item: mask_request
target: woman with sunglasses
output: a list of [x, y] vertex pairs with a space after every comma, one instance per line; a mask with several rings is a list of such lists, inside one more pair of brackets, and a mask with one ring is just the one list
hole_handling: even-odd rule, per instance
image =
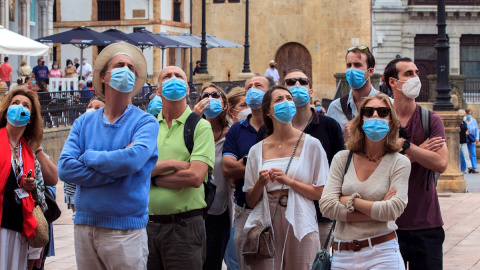
[[232, 189], [227, 179], [223, 176], [222, 167], [222, 151], [225, 140], [225, 135], [229, 129], [228, 121], [226, 117], [227, 99], [225, 92], [220, 88], [214, 84], [210, 84], [202, 89], [197, 100], [197, 104], [194, 107], [193, 111], [200, 115], [203, 115], [211, 125], [213, 131], [215, 143], [215, 161], [213, 173], [213, 183], [217, 186], [216, 191], [215, 198], [211, 206], [205, 219], [206, 239], [207, 246], [206, 259], [202, 269], [221, 270], [226, 247], [230, 237], [230, 229], [232, 225], [233, 210]]
[[36, 94], [31, 91], [23, 89], [14, 89], [5, 96], [0, 104], [0, 217], [1, 221], [0, 234], [0, 269], [27, 269], [27, 260], [28, 244], [25, 237], [35, 237], [35, 229], [38, 224], [32, 213], [36, 203], [43, 203], [36, 190], [36, 180], [39, 173], [35, 166], [36, 159], [33, 150], [39, 149], [43, 136], [43, 126], [40, 114], [40, 105]]
[[262, 111], [264, 123], [267, 130], [265, 139], [254, 145], [249, 151], [246, 168], [244, 192], [247, 192], [246, 199], [249, 206], [254, 208], [247, 220], [245, 227], [246, 232], [257, 225], [265, 226], [272, 224], [275, 244], [275, 258], [250, 262], [252, 269], [310, 269], [316, 253], [320, 246], [316, 216], [313, 200], [318, 200], [321, 196], [328, 173], [328, 164], [326, 154], [319, 140], [293, 127], [291, 122], [296, 112], [295, 106], [292, 95], [288, 89], [282, 86], [274, 86], [265, 93], [262, 103]]
[[360, 113], [353, 121], [351, 125], [351, 135], [346, 145], [349, 151], [341, 151], [335, 156], [331, 166], [330, 174], [320, 202], [320, 208], [323, 215], [337, 221], [334, 233], [333, 247], [335, 254], [333, 258], [332, 269], [406, 269], [401, 256], [395, 231], [397, 227], [395, 221], [403, 212], [406, 206], [408, 197], [408, 180], [410, 173], [410, 160], [398, 152], [402, 148], [397, 143], [399, 123], [398, 118], [388, 97], [384, 94], [379, 93], [367, 97], [361, 102]]

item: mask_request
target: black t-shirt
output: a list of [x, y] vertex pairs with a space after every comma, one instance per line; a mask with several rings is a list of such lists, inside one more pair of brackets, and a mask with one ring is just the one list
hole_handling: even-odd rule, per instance
[[462, 121], [460, 124], [460, 144], [464, 144], [467, 143], [466, 136], [466, 132], [468, 129], [466, 124], [465, 121]]
[[[304, 131], [306, 133], [319, 140], [321, 143], [326, 153], [329, 165], [330, 165], [333, 158], [336, 153], [340, 151], [345, 149], [343, 135], [341, 128], [337, 121], [330, 117], [315, 112], [313, 108], [311, 108], [312, 112], [314, 113], [312, 121], [308, 124]], [[329, 222], [331, 219], [323, 218], [318, 205], [318, 201], [314, 200], [317, 216], [317, 222]], [[257, 142], [258, 142], [264, 139], [266, 131], [266, 127], [263, 125], [260, 129], [257, 136]]]

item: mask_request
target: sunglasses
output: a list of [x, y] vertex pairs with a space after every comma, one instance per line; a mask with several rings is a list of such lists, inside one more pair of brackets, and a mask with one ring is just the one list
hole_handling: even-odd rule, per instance
[[361, 110], [363, 116], [368, 117], [372, 117], [375, 111], [377, 111], [378, 116], [383, 118], [388, 116], [389, 115], [391, 110], [390, 109], [389, 107], [380, 107], [376, 108], [372, 107], [363, 107]]
[[368, 50], [369, 52], [369, 47], [364, 45], [360, 45], [362, 46], [353, 46], [348, 48], [347, 51], [348, 52], [349, 52], [355, 49], [358, 49], [363, 51], [364, 50]]
[[208, 98], [210, 95], [211, 97], [216, 99], [221, 97], [221, 93], [218, 91], [213, 91], [215, 92], [207, 93], [209, 92], [204, 92], [200, 95], [200, 99]]
[[289, 79], [285, 79], [285, 84], [289, 86], [291, 86], [295, 85], [297, 81], [302, 85], [304, 86], [309, 84], [309, 79], [307, 78], [293, 78]]

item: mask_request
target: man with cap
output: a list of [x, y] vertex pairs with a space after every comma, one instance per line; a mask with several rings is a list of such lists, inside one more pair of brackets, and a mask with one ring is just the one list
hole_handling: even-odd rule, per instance
[[[206, 257], [206, 238], [203, 219], [203, 210], [206, 206], [203, 184], [208, 180], [208, 172], [212, 172], [215, 160], [215, 149], [213, 133], [209, 122], [192, 112], [186, 101], [188, 94], [187, 78], [185, 72], [176, 66], [168, 66], [159, 73], [157, 95], [161, 96], [162, 104], [162, 109], [158, 115], [159, 131], [157, 140], [158, 150], [158, 161], [151, 174], [151, 186], [149, 196], [149, 222], [147, 226], [149, 254], [148, 261], [148, 269], [201, 269]], [[184, 139], [186, 124], [188, 129], [193, 135], [193, 147], [188, 149]], [[192, 119], [196, 119], [196, 125], [191, 125]]]
[[201, 65], [201, 61], [196, 61], [196, 67], [194, 68], [193, 75], [195, 75], [200, 71]]
[[84, 80], [80, 80], [78, 83], [78, 88], [80, 92], [80, 101], [83, 103], [87, 103], [93, 98], [93, 94], [86, 84]]
[[274, 60], [271, 60], [269, 63], [269, 65], [270, 67], [266, 69], [264, 76], [265, 77], [271, 77], [273, 80], [275, 84], [277, 84], [280, 77], [277, 69], [275, 68], [276, 64]]
[[76, 259], [78, 269], [147, 269], [148, 247], [146, 228], [148, 220], [148, 193], [150, 185], [150, 173], [156, 164], [158, 152], [154, 139], [158, 134], [158, 124], [154, 117], [132, 105], [131, 100], [142, 88], [146, 78], [146, 60], [141, 51], [133, 45], [122, 43], [116, 43], [106, 47], [98, 56], [94, 69], [93, 84], [98, 96], [105, 98], [105, 107], [93, 112], [83, 114], [74, 123], [60, 156], [58, 174], [63, 181], [77, 185], [75, 200], [76, 210], [74, 236]]

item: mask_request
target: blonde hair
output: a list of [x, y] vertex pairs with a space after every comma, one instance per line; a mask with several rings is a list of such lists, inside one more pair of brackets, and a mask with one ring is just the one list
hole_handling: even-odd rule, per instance
[[41, 106], [39, 102], [38, 97], [36, 93], [22, 88], [18, 88], [12, 90], [5, 96], [0, 104], [0, 128], [6, 127], [7, 121], [7, 112], [11, 102], [15, 96], [20, 95], [27, 97], [30, 101], [32, 105], [30, 112], [31, 115], [30, 120], [26, 127], [22, 136], [26, 139], [31, 149], [34, 151], [39, 148], [43, 139], [43, 122], [41, 116]]
[[394, 152], [398, 152], [401, 148], [397, 141], [399, 134], [399, 127], [400, 125], [398, 117], [388, 96], [382, 93], [378, 93], [364, 98], [358, 110], [359, 113], [353, 120], [350, 127], [350, 136], [347, 140], [346, 145], [347, 149], [356, 152], [365, 152], [365, 134], [362, 128], [363, 124], [363, 116], [361, 112], [363, 107], [371, 100], [376, 99], [384, 101], [390, 109], [390, 115], [389, 130], [386, 136], [384, 143], [385, 150], [389, 153]]

